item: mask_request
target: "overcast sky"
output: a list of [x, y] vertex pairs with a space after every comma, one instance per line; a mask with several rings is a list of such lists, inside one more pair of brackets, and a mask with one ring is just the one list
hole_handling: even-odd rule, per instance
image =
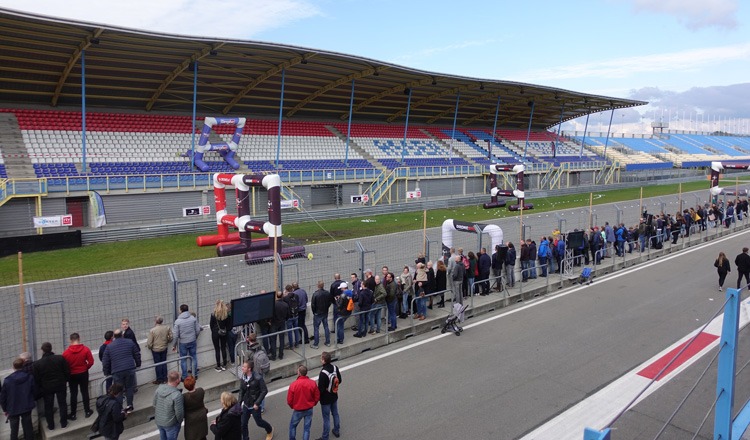
[[[483, 78], [525, 82], [582, 92], [650, 101], [650, 106], [616, 112], [612, 125], [627, 131], [643, 131], [653, 118], [671, 121], [672, 127], [688, 129], [708, 128], [706, 120], [732, 121], [743, 133], [750, 117], [750, 1], [728, 0], [585, 0], [554, 1], [540, 0], [513, 1], [381, 0], [218, 0], [211, 2], [188, 0], [130, 0], [126, 1], [38, 0], [31, 2], [0, 0], [0, 7], [98, 23], [177, 34], [268, 41], [357, 55], [429, 71]], [[609, 113], [591, 118], [589, 129], [609, 123]]]

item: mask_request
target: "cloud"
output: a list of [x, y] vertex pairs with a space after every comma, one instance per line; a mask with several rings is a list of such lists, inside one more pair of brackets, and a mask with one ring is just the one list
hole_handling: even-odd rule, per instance
[[750, 93], [750, 83], [744, 83], [725, 86], [695, 87], [683, 92], [675, 92], [652, 87], [643, 88], [631, 91], [630, 98], [649, 101], [649, 108], [658, 110], [678, 109], [690, 112], [703, 113], [726, 117], [735, 117], [746, 118], [750, 113], [750, 102], [746, 98]]
[[697, 69], [726, 61], [750, 59], [750, 43], [710, 48], [688, 50], [679, 52], [630, 57], [593, 62], [567, 66], [561, 66], [534, 70], [520, 73], [516, 75], [521, 81], [530, 82], [565, 79], [590, 78], [623, 78], [642, 73], [667, 72], [683, 72]]
[[661, 0], [657, 1], [651, 0], [632, 0], [633, 8], [636, 12], [659, 13], [673, 16], [690, 30], [697, 30], [708, 27], [732, 29], [736, 28], [738, 24], [736, 18], [739, 7], [739, 0]]
[[494, 43], [495, 39], [487, 39], [483, 40], [473, 40], [450, 44], [443, 46], [424, 49], [413, 53], [400, 55], [391, 60], [395, 63], [400, 64], [410, 61], [423, 59], [442, 54], [442, 53], [460, 51], [472, 47], [479, 47]]
[[[23, 4], [23, 11], [49, 16], [150, 31], [170, 33], [184, 35], [246, 39], [270, 29], [282, 27], [292, 22], [310, 17], [322, 15], [321, 11], [313, 5], [311, 0], [227, 0], [212, 3], [193, 0], [151, 0], [103, 1], [93, 2], [85, 0], [39, 0]], [[20, 10], [16, 0], [0, 0], [0, 6]]]

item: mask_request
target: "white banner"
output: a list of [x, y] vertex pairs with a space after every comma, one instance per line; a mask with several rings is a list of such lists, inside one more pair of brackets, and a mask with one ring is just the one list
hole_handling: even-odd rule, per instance
[[407, 191], [406, 194], [406, 198], [409, 199], [421, 198], [421, 190], [418, 189], [414, 191]]
[[183, 217], [194, 216], [207, 215], [211, 215], [211, 207], [207, 205], [196, 207], [183, 208]]
[[33, 217], [33, 223], [35, 228], [53, 227], [72, 226], [72, 217], [71, 213], [66, 215], [50, 216], [37, 217]]
[[365, 204], [369, 201], [369, 195], [367, 194], [363, 194], [359, 195], [351, 195], [351, 199], [350, 200], [352, 204], [360, 203]]
[[295, 199], [290, 199], [292, 200], [281, 200], [280, 205], [281, 209], [295, 209], [299, 208], [299, 200]]

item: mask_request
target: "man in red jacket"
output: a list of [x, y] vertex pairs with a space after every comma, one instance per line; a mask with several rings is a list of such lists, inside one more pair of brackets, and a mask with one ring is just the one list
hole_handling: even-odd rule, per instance
[[303, 365], [298, 366], [298, 378], [290, 385], [287, 396], [287, 403], [293, 412], [289, 427], [289, 440], [296, 440], [296, 429], [300, 421], [304, 418], [303, 440], [309, 440], [313, 413], [313, 409], [320, 399], [320, 393], [317, 385], [314, 381], [307, 377], [308, 369]]
[[68, 417], [69, 420], [76, 420], [78, 389], [80, 388], [86, 418], [90, 417], [93, 413], [90, 408], [89, 393], [89, 370], [94, 364], [94, 360], [91, 350], [86, 346], [80, 342], [80, 337], [78, 333], [72, 333], [70, 336], [70, 345], [62, 354], [70, 368], [69, 386], [70, 392], [70, 411]]

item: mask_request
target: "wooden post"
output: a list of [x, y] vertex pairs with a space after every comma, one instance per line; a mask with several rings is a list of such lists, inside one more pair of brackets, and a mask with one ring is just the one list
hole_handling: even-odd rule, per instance
[[427, 251], [427, 236], [426, 232], [427, 224], [427, 209], [423, 210], [423, 248], [422, 252], [425, 256], [428, 261], [429, 259], [430, 258], [426, 255]]
[[593, 193], [590, 193], [589, 210], [589, 221], [588, 225], [590, 230], [592, 228], [592, 224], [593, 218], [592, 219], [593, 213], [592, 208], [593, 210]]
[[681, 181], [678, 186], [678, 195], [679, 211], [682, 212], [682, 204], [683, 206], [682, 197], [682, 186]]
[[640, 188], [639, 207], [639, 217], [642, 217], [643, 213], [643, 207], [642, 209], [643, 203], [643, 187]]
[[18, 252], [18, 264], [19, 286], [19, 293], [20, 307], [22, 335], [22, 344], [24, 352], [28, 351], [27, 344], [27, 330], [25, 312], [25, 303], [23, 281], [23, 267], [22, 252]]
[[524, 231], [523, 216], [524, 207], [525, 203], [525, 199], [521, 201], [520, 206], [520, 224], [519, 245], [519, 253], [520, 251], [520, 244], [523, 243], [523, 235]]

